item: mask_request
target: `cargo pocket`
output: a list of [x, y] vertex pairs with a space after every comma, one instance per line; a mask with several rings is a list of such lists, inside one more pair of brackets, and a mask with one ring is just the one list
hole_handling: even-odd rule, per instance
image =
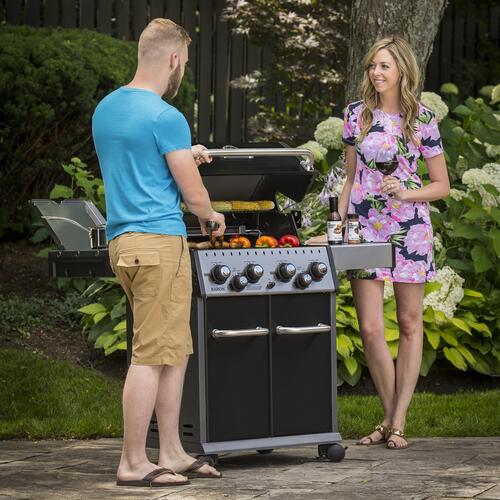
[[183, 303], [190, 301], [192, 293], [192, 277], [190, 257], [187, 242], [183, 237], [182, 242], [182, 249], [176, 274], [174, 277], [171, 289], [171, 301]]
[[117, 270], [124, 271], [130, 280], [131, 284], [131, 291], [133, 296], [140, 297], [148, 297], [157, 295], [160, 281], [160, 256], [159, 252], [153, 251], [142, 251], [124, 253], [120, 254], [116, 266]]

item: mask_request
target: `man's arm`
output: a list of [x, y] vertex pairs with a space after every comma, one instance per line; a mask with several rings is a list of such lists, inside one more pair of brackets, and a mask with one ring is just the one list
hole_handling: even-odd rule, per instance
[[193, 158], [193, 154], [191, 150], [184, 149], [180, 150], [175, 150], [165, 155], [170, 171], [181, 191], [184, 202], [191, 213], [198, 217], [204, 231], [206, 221], [213, 220], [219, 224], [219, 229], [213, 233], [217, 236], [221, 236], [225, 230], [225, 225], [224, 216], [212, 209], [208, 193], [203, 183], [196, 164]]

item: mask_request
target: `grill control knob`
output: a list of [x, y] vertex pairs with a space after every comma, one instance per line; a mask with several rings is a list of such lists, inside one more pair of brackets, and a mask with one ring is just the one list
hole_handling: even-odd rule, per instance
[[290, 263], [283, 263], [278, 266], [278, 267], [276, 271], [276, 274], [279, 279], [286, 282], [291, 280], [295, 274], [296, 273], [296, 269], [294, 265]]
[[252, 283], [256, 283], [263, 275], [264, 274], [264, 270], [262, 266], [258, 264], [250, 264], [246, 267], [245, 272], [245, 274], [248, 279], [248, 281]]
[[248, 279], [243, 275], [237, 275], [232, 278], [231, 283], [232, 288], [237, 291], [241, 291], [242, 290], [246, 287], [248, 283]]
[[217, 265], [212, 268], [212, 269], [210, 273], [210, 276], [213, 281], [218, 284], [224, 284], [230, 276], [231, 272], [228, 266], [224, 265]]
[[322, 262], [313, 262], [310, 266], [309, 270], [311, 275], [314, 280], [319, 281], [327, 274], [328, 270], [328, 268], [326, 264]]
[[305, 289], [310, 285], [313, 279], [311, 275], [307, 272], [303, 272], [298, 274], [297, 278], [295, 280], [295, 284], [298, 288]]

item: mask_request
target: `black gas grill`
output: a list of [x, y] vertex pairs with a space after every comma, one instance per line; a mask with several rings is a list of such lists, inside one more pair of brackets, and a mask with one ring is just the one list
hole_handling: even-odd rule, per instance
[[[200, 455], [215, 456], [223, 452], [254, 449], [263, 452], [279, 447], [318, 444], [320, 454], [339, 461], [344, 455], [337, 423], [336, 392], [335, 293], [337, 288], [336, 271], [372, 267], [389, 267], [393, 265], [393, 252], [391, 243], [287, 248], [228, 248], [192, 250], [193, 289], [191, 324], [195, 352], [188, 363], [180, 422], [181, 439], [186, 450]], [[299, 202], [311, 187], [314, 177], [312, 156], [308, 150], [286, 149], [273, 144], [271, 148], [223, 148], [212, 144], [213, 163], [199, 168], [212, 200], [234, 200], [247, 201], [274, 200], [278, 191]], [[88, 231], [88, 247], [51, 252], [49, 256], [50, 275], [54, 277], [112, 276], [106, 248], [92, 248], [91, 232], [102, 223], [91, 210], [77, 222]], [[297, 234], [300, 221], [300, 212], [284, 213], [274, 209], [233, 211], [226, 213], [227, 235], [246, 235], [254, 242], [261, 235]], [[58, 213], [68, 203], [82, 204], [81, 200], [47, 205], [45, 201], [35, 199], [34, 203], [43, 213], [51, 212], [46, 221], [61, 232], [64, 216]], [[189, 241], [203, 240], [196, 217], [186, 213], [185, 218]], [[148, 435], [148, 445], [158, 447], [158, 428], [153, 416]], [[130, 343], [133, 323], [129, 320], [127, 332]]]

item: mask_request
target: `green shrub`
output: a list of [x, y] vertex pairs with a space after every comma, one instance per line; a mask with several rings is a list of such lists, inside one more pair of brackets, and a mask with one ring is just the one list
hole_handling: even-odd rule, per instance
[[[3, 194], [0, 209], [0, 238], [25, 235], [30, 221], [28, 199], [38, 197], [47, 197], [54, 184], [62, 179], [60, 165], [76, 155], [95, 169], [97, 165], [92, 143], [90, 126], [92, 113], [98, 101], [114, 89], [128, 82], [133, 76], [136, 64], [136, 43], [123, 41], [91, 31], [21, 27], [2, 25], [0, 31], [0, 114], [0, 190]], [[192, 104], [193, 88], [189, 73], [174, 103], [185, 113]]]

